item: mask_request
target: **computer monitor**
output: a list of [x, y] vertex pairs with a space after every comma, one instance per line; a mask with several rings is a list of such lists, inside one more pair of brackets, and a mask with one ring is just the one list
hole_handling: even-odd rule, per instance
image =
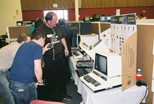
[[103, 74], [100, 76], [104, 76], [105, 78], [109, 78], [114, 77], [121, 76], [121, 66], [122, 68], [121, 63], [121, 56], [115, 53], [107, 52], [99, 52], [99, 53], [97, 52], [95, 56], [95, 70], [96, 70], [100, 73], [98, 74]]
[[80, 35], [91, 35], [91, 22], [81, 22], [80, 25], [80, 30], [79, 28]]

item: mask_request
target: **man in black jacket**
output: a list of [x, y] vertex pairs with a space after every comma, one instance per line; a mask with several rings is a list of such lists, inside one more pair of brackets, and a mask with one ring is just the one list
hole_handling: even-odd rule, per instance
[[65, 100], [67, 96], [66, 95], [66, 75], [64, 59], [62, 54], [63, 48], [62, 49], [63, 45], [65, 49], [64, 50], [65, 56], [68, 56], [69, 52], [68, 51], [67, 45], [65, 39], [65, 37], [59, 25], [57, 25], [57, 20], [58, 18], [56, 14], [52, 12], [48, 12], [46, 16], [45, 17], [46, 22], [39, 27], [41, 29], [45, 32], [46, 37], [45, 44], [50, 43], [51, 43], [51, 50], [47, 51], [44, 55], [45, 66], [44, 67], [44, 76], [47, 80], [48, 86], [50, 90], [51, 94], [51, 100], [60, 101], [64, 98]]

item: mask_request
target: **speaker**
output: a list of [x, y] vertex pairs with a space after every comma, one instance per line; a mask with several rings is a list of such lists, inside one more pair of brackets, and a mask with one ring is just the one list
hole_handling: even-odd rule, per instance
[[89, 22], [84, 22], [80, 23], [80, 35], [87, 35], [91, 34], [91, 22], [87, 23]]

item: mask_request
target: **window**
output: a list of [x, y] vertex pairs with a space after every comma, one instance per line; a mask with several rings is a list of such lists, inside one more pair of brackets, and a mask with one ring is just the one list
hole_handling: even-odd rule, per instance
[[68, 10], [45, 10], [44, 13], [44, 18], [48, 12], [52, 12], [56, 13], [57, 17], [58, 15], [58, 20], [61, 18], [63, 18], [68, 21]]

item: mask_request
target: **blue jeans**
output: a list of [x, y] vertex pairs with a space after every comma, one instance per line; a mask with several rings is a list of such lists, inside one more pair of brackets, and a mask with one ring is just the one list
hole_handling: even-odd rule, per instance
[[10, 75], [9, 71], [4, 71], [6, 72], [0, 71], [0, 96], [1, 98], [0, 99], [2, 99], [4, 104], [15, 104], [14, 100], [9, 88], [9, 73]]
[[17, 82], [10, 80], [10, 89], [13, 96], [15, 100], [15, 103], [18, 104], [30, 104], [31, 102], [32, 101], [37, 99], [37, 91], [35, 86], [35, 82], [26, 84]]

